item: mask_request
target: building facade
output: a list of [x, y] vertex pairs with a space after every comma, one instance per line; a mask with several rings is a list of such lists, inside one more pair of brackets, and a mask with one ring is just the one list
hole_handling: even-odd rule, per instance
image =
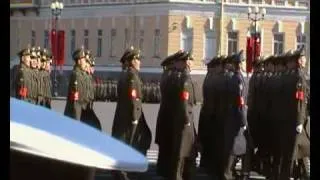
[[[257, 29], [261, 37], [261, 55], [281, 54], [305, 44], [307, 57], [309, 57], [309, 46], [310, 38], [309, 27], [310, 21], [309, 0], [183, 0], [63, 0], [64, 8], [58, 24], [59, 29], [65, 31], [65, 65], [72, 65], [71, 53], [74, 49], [83, 46], [92, 50], [97, 56], [96, 65], [119, 66], [119, 60], [125, 49], [133, 45], [141, 49], [143, 66], [148, 67], [159, 67], [162, 59], [180, 49], [192, 50], [195, 60], [194, 65], [196, 69], [204, 68], [204, 60], [209, 59], [219, 54], [227, 55], [246, 48], [246, 36], [252, 32], [252, 24], [248, 19], [248, 7], [255, 7], [266, 8], [266, 14], [263, 21], [259, 21]], [[20, 49], [29, 45], [50, 48], [50, 33], [52, 26], [52, 15], [50, 7], [51, 0], [11, 0], [10, 35], [10, 54], [13, 58]]]

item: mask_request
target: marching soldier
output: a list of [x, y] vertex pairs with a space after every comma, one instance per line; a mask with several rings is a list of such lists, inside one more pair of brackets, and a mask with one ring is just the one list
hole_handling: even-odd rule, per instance
[[88, 83], [85, 84], [87, 84], [86, 88], [87, 90], [87, 94], [88, 104], [87, 106], [82, 112], [80, 120], [85, 123], [99, 130], [102, 130], [100, 121], [98, 117], [96, 115], [93, 109], [94, 102], [96, 98], [97, 94], [99, 96], [100, 94], [95, 93], [95, 88], [97, 88], [93, 75], [94, 71], [95, 59], [91, 53], [90, 51], [86, 51], [85, 54], [86, 62], [87, 64], [86, 69], [86, 73], [84, 76], [84, 77]]
[[[261, 104], [266, 102], [261, 102], [263, 97], [259, 96], [260, 94], [264, 89], [261, 88], [261, 84], [265, 75], [266, 72], [264, 70], [264, 64], [268, 58], [260, 58], [253, 62], [253, 66], [254, 70], [252, 75], [249, 81], [248, 88], [248, 92], [247, 103], [248, 107], [247, 116], [248, 125], [252, 139], [251, 139], [253, 144], [253, 148], [256, 149], [260, 150], [260, 146], [261, 138], [259, 127], [259, 121], [262, 117], [262, 113], [260, 109]], [[251, 162], [251, 168], [256, 171], [260, 173], [261, 173], [260, 166], [260, 157], [254, 150], [251, 155], [252, 155]]]
[[89, 103], [91, 100], [88, 95], [89, 95], [88, 88], [92, 86], [92, 82], [87, 78], [87, 74], [88, 64], [86, 59], [86, 55], [84, 49], [77, 49], [73, 54], [73, 58], [75, 62], [75, 63], [70, 79], [68, 89], [67, 101], [64, 114], [68, 116], [77, 120], [80, 120], [83, 112], [87, 107]]
[[19, 52], [18, 55], [20, 58], [20, 64], [18, 68], [17, 76], [15, 80], [16, 84], [16, 97], [21, 100], [24, 100], [28, 102], [33, 102], [31, 97], [32, 85], [30, 64], [31, 60], [31, 49], [27, 48], [29, 49], [24, 49]]
[[[116, 110], [113, 124], [112, 129], [112, 136], [122, 141], [136, 149], [145, 155], [150, 146], [151, 142], [151, 131], [147, 124], [143, 111], [142, 106], [142, 93], [141, 89], [142, 87], [142, 83], [138, 73], [140, 69], [140, 55], [138, 50], [131, 48], [125, 52], [123, 56], [120, 61], [123, 65], [123, 70], [121, 73], [118, 83], [118, 95]], [[114, 179], [129, 179], [127, 173], [123, 172], [114, 172]]]
[[169, 173], [169, 180], [185, 180], [192, 179], [195, 172], [195, 159], [197, 155], [197, 137], [194, 122], [193, 107], [196, 103], [194, 87], [190, 74], [191, 69], [191, 64], [193, 59], [189, 52], [184, 52], [182, 56], [175, 60], [175, 71], [173, 75], [173, 82], [170, 86], [171, 95], [169, 95], [173, 107], [172, 111], [175, 112], [168, 117], [172, 122], [172, 132], [175, 133], [171, 135], [172, 141], [172, 146], [170, 150], [170, 154], [171, 160], [167, 163], [172, 163], [171, 171]]
[[[297, 151], [297, 146], [299, 149], [299, 142], [308, 142], [305, 131], [303, 127], [307, 118], [305, 117], [307, 105], [305, 97], [307, 87], [307, 83], [304, 75], [301, 70], [301, 66], [303, 59], [301, 56], [301, 49], [295, 52], [292, 57], [287, 59], [287, 68], [291, 70], [287, 79], [286, 80], [286, 84], [287, 84], [283, 98], [286, 103], [287, 103], [288, 111], [284, 116], [283, 129], [285, 128], [285, 131], [281, 131], [281, 142], [283, 143], [281, 147], [281, 152], [280, 156], [282, 161], [280, 175], [280, 179], [289, 179], [292, 172], [293, 163], [297, 156], [302, 154], [304, 149], [302, 143], [300, 146], [302, 151]], [[308, 145], [305, 146], [308, 147]], [[305, 150], [308, 151], [308, 149]]]
[[159, 146], [159, 151], [157, 163], [157, 171], [158, 175], [169, 178], [169, 173], [172, 169], [171, 167], [172, 163], [170, 162], [171, 158], [170, 155], [173, 144], [172, 140], [172, 136], [174, 132], [172, 130], [172, 123], [171, 114], [173, 114], [173, 108], [170, 97], [170, 86], [173, 73], [174, 69], [174, 63], [176, 59], [183, 55], [182, 51], [179, 51], [169, 56], [160, 64], [163, 68], [163, 72], [161, 76], [160, 83], [160, 89], [161, 97], [160, 106], [157, 119], [155, 137], [155, 143]]
[[198, 128], [198, 138], [201, 145], [201, 156], [200, 167], [204, 167], [206, 170], [210, 175], [213, 168], [214, 167], [210, 167], [209, 163], [213, 160], [211, 155], [214, 155], [214, 148], [212, 148], [212, 141], [211, 132], [212, 128], [216, 128], [213, 126], [211, 126], [212, 121], [214, 121], [214, 113], [215, 107], [214, 109], [215, 102], [214, 95], [216, 95], [215, 88], [215, 84], [218, 76], [218, 67], [220, 62], [218, 57], [214, 57], [214, 58], [210, 60], [207, 64], [207, 73], [203, 83], [202, 91], [203, 97], [203, 103], [201, 108], [200, 113]]
[[234, 62], [235, 60], [238, 64], [241, 59], [242, 51], [240, 53], [227, 58], [225, 79], [226, 85], [226, 92], [224, 97], [226, 102], [224, 105], [225, 106], [223, 122], [223, 127], [224, 131], [222, 135], [224, 140], [222, 158], [223, 156], [223, 179], [232, 179], [233, 177], [232, 171], [234, 167], [235, 158], [235, 154], [239, 154], [237, 152], [233, 152], [232, 149], [234, 145], [234, 140], [236, 136], [243, 136], [244, 131], [247, 129], [246, 108], [246, 89], [243, 77], [240, 71], [239, 66], [235, 67]]
[[38, 96], [41, 88], [41, 84], [39, 76], [39, 65], [40, 51], [34, 47], [31, 50], [31, 59], [30, 63], [31, 73], [31, 93], [30, 91], [31, 99], [32, 103], [37, 104], [38, 104]]
[[248, 84], [248, 80], [244, 75], [243, 71], [245, 68], [244, 69], [244, 64], [245, 60], [243, 56], [243, 51], [239, 51], [241, 52], [235, 57], [234, 58], [235, 76], [240, 80], [239, 85], [240, 83], [240, 98], [243, 98], [243, 105], [239, 107], [240, 120], [244, 123], [245, 127], [244, 128], [245, 131], [243, 133], [246, 139], [246, 150], [245, 154], [239, 156], [242, 160], [241, 179], [246, 180], [248, 180], [250, 175], [251, 165], [252, 156], [254, 148], [254, 144], [253, 144], [251, 132], [251, 128], [248, 124], [247, 120], [248, 102], [247, 104], [248, 96], [248, 91], [249, 86]]
[[41, 53], [40, 62], [41, 64], [39, 74], [39, 80], [41, 77], [42, 84], [41, 91], [38, 98], [39, 102], [38, 104], [40, 105], [48, 108], [51, 109], [51, 100], [52, 96], [51, 91], [52, 87], [50, 74], [52, 61], [52, 58], [49, 52], [45, 49], [42, 49], [44, 50], [39, 53]]

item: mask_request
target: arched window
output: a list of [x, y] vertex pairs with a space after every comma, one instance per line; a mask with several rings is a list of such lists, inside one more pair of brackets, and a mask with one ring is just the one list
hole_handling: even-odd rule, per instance
[[184, 19], [184, 22], [182, 24], [181, 39], [180, 48], [186, 51], [191, 51], [193, 47], [193, 30], [191, 22], [191, 18], [188, 16], [187, 15]]
[[211, 59], [215, 56], [216, 56], [217, 49], [216, 42], [216, 33], [214, 27], [213, 17], [209, 17], [206, 22], [205, 24], [204, 33], [204, 57], [204, 61], [207, 61]]

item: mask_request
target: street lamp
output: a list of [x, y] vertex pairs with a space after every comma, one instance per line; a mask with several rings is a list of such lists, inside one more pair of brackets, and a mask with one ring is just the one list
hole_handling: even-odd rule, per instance
[[253, 56], [253, 63], [256, 59], [256, 46], [258, 37], [257, 36], [257, 22], [260, 21], [264, 20], [264, 16], [266, 15], [266, 10], [265, 8], [259, 9], [260, 8], [256, 6], [254, 9], [254, 11], [250, 6], [248, 9], [248, 19], [254, 23], [254, 33], [253, 31], [254, 37], [254, 41], [253, 54], [254, 58]]
[[54, 73], [53, 93], [55, 97], [59, 95], [58, 94], [57, 88], [58, 84], [56, 74], [57, 68], [58, 44], [58, 20], [62, 12], [63, 7], [64, 9], [64, 4], [62, 3], [57, 0], [53, 2], [52, 2], [50, 6], [50, 7], [52, 11], [52, 16], [54, 17], [54, 21], [55, 39], [55, 54], [54, 69], [53, 73]]

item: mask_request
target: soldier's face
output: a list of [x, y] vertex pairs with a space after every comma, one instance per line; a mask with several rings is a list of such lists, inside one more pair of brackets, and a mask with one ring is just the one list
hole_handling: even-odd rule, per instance
[[240, 70], [244, 72], [246, 72], [246, 62], [244, 61], [243, 60], [240, 64]]
[[78, 60], [79, 67], [80, 65], [81, 70], [86, 71], [87, 71], [87, 69], [88, 63], [87, 63], [85, 58], [83, 57]]
[[135, 69], [139, 71], [140, 69], [141, 63], [140, 59], [135, 58], [132, 60], [132, 64]]
[[26, 66], [30, 67], [30, 62], [31, 60], [30, 55], [25, 55], [27, 56], [22, 56], [22, 61]]
[[38, 66], [38, 62], [36, 57], [32, 57], [31, 60], [31, 62], [30, 63], [32, 68], [37, 68]]
[[46, 62], [45, 65], [45, 70], [49, 72], [51, 71], [51, 63], [50, 62]]
[[301, 58], [300, 56], [299, 63], [302, 68], [305, 68], [306, 64], [306, 58], [307, 57], [303, 56]]
[[193, 61], [191, 60], [187, 60], [186, 62], [187, 64], [187, 68], [188, 66], [189, 70], [191, 70], [193, 63]]

